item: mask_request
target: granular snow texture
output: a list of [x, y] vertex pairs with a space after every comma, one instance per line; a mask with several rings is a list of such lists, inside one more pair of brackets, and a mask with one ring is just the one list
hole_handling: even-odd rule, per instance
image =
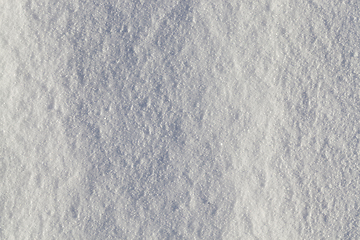
[[0, 0], [0, 239], [28, 239], [32, 240], [69, 239], [101, 240], [112, 239], [266, 239], [360, 239], [360, 170], [359, 161], [360, 145], [360, 2], [356, 0], [339, 1], [303, 0], [75, 0], [69, 1], [47, 0]]

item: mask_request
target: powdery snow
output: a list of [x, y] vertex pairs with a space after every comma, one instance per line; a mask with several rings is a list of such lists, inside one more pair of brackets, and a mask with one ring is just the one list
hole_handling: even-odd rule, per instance
[[360, 132], [360, 63], [360, 2], [356, 0], [340, 1], [155, 0], [87, 1], [30, 0], [26, 1], [2, 0], [0, 7], [0, 239], [225, 239], [359, 239], [360, 200], [359, 144]]

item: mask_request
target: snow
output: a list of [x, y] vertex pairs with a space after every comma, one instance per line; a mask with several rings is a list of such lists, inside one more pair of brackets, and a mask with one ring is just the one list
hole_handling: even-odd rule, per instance
[[360, 43], [360, 3], [356, 0], [341, 1], [231, 0], [133, 0], [77, 1], [35, 0], [19, 1], [1, 0], [0, 13], [0, 239], [296, 239], [360, 239], [360, 168], [359, 164], [360, 112]]

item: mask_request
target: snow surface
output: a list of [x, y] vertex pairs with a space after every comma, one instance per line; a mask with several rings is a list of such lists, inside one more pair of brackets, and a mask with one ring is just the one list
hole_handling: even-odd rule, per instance
[[360, 168], [359, 164], [360, 114], [360, 21], [360, 1], [356, 0], [149, 0], [77, 0], [69, 1], [47, 0], [0, 0], [0, 239], [231, 239], [360, 239]]

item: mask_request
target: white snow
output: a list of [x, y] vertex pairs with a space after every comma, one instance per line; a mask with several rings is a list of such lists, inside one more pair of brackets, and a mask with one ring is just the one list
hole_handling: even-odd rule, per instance
[[360, 2], [356, 0], [339, 1], [233, 0], [92, 0], [73, 1], [39, 0], [16, 1], [2, 0], [0, 4], [0, 239], [230, 239], [360, 239], [360, 173], [359, 169], [360, 107], [360, 21]]

